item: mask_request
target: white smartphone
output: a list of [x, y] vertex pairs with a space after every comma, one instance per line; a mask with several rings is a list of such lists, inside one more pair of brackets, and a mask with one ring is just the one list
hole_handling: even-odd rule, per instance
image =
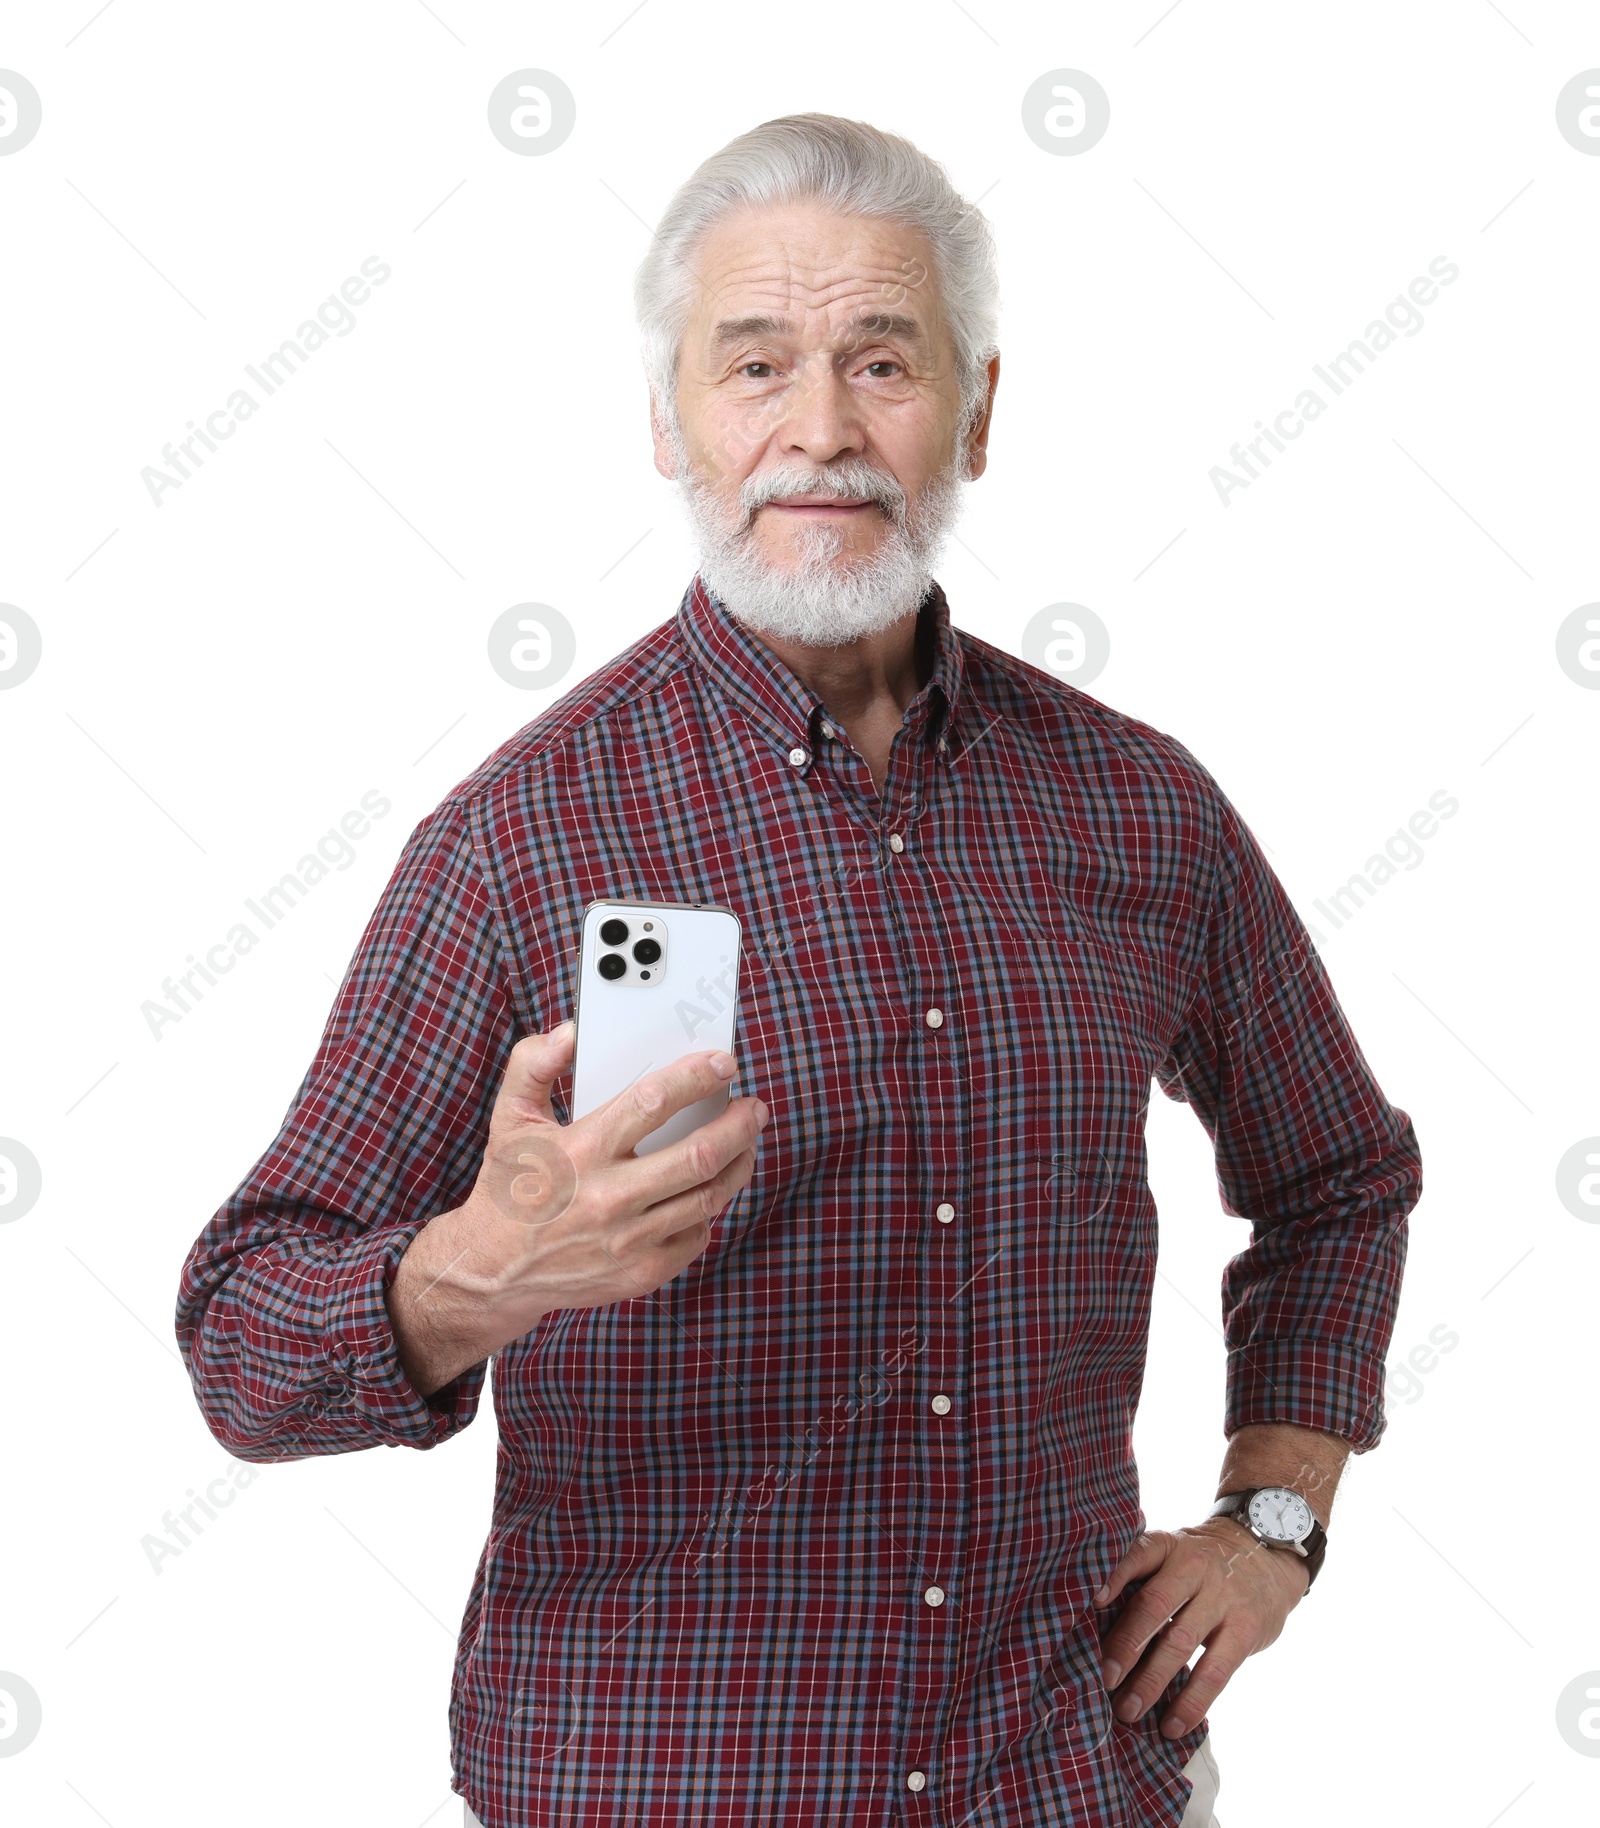
[[[692, 1053], [716, 1048], [733, 1052], [736, 1028], [741, 937], [741, 923], [729, 909], [702, 904], [600, 901], [588, 905], [582, 929], [574, 1004], [577, 1026], [571, 1115], [575, 1121], [610, 1100], [646, 1073]], [[731, 1090], [727, 1085], [676, 1113], [636, 1145], [640, 1156], [680, 1140], [725, 1110]]]

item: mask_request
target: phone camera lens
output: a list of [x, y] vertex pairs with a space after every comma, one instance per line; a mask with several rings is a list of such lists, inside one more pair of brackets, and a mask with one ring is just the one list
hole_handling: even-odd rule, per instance
[[611, 918], [603, 923], [599, 931], [600, 941], [609, 946], [617, 946], [622, 944], [628, 936], [628, 928], [626, 922], [618, 918]]
[[635, 960], [642, 964], [652, 964], [661, 957], [661, 946], [656, 940], [646, 938], [636, 943], [632, 949]]
[[602, 978], [613, 981], [626, 973], [626, 961], [614, 952], [601, 957], [598, 962], [598, 971]]

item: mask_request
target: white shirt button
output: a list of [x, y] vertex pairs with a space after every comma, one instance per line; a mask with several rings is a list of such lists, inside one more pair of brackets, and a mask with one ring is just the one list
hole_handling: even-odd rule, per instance
[[925, 1020], [929, 1027], [937, 1029], [943, 1025], [944, 1019], [942, 1011], [935, 1007], [926, 1011]]
[[949, 748], [946, 739], [941, 736], [937, 742], [937, 749], [940, 751], [945, 751]]
[[934, 1413], [942, 1416], [950, 1412], [952, 1405], [951, 1400], [947, 1395], [937, 1394], [931, 1400], [931, 1407]]
[[803, 766], [808, 759], [808, 751], [802, 747], [796, 746], [789, 751], [788, 759], [791, 764], [797, 767]]
[[925, 1773], [919, 1770], [912, 1770], [907, 1777], [907, 1788], [914, 1792], [920, 1792], [926, 1787], [927, 1779]]
[[824, 722], [821, 726], [822, 734], [829, 739], [835, 737], [835, 730], [831, 724]]
[[904, 841], [901, 835], [897, 833], [891, 835], [888, 841], [890, 849], [898, 854], [905, 849]]
[[925, 1590], [924, 1598], [929, 1607], [937, 1607], [943, 1604], [946, 1597], [945, 1590], [937, 1586], [931, 1586]]
[[948, 1224], [952, 1222], [955, 1216], [954, 1206], [946, 1202], [937, 1206], [935, 1215], [938, 1221], [943, 1224]]

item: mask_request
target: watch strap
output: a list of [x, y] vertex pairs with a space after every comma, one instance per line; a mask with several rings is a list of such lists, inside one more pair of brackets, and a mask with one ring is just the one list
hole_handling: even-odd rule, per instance
[[[1325, 1557], [1327, 1531], [1312, 1512], [1312, 1527], [1299, 1545], [1308, 1573], [1308, 1591], [1319, 1573]], [[1252, 1487], [1223, 1495], [1213, 1506], [1209, 1516], [1225, 1515], [1239, 1518], [1257, 1491], [1268, 1488]]]

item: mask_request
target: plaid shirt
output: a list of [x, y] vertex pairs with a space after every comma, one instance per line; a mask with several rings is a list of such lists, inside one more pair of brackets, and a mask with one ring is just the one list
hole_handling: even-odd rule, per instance
[[492, 1523], [463, 1618], [450, 1706], [455, 1784], [489, 1828], [564, 1823], [954, 1828], [1151, 1828], [1180, 1822], [1190, 1787], [1181, 1772], [1209, 1725], [1168, 1741], [1158, 1727], [1189, 1671], [1133, 1726], [1114, 1719], [1100, 1673], [1100, 1639], [1129, 1597], [1097, 1610], [1089, 1598], [1146, 1525], [1129, 1437], [1142, 1382], [1158, 1234], [1142, 1134], [1152, 1082], [1193, 1108], [1213, 1140], [1221, 1201], [1251, 1232], [1222, 1273], [1227, 1429], [1276, 1421], [1336, 1432], [1364, 1452], [1383, 1434], [1383, 1376], [1421, 1164], [1409, 1117], [1384, 1098], [1282, 886], [1216, 781], [1181, 743], [954, 626], [936, 585], [918, 618], [919, 689], [895, 738], [884, 792], [818, 698], [695, 579], [671, 617], [534, 719], [415, 827], [348, 970], [317, 1053], [274, 1142], [199, 1238], [182, 1271], [177, 1335], [206, 1422], [232, 1454], [255, 1461], [444, 1442], [475, 1417], [486, 1364], [424, 1399], [400, 1371], [384, 1299], [398, 1260], [429, 1218], [468, 1198], [512, 1044], [572, 1013], [574, 958], [585, 904], [604, 897], [716, 902], [739, 914], [745, 945], [735, 1087], [771, 1106], [752, 1179], [714, 1224], [705, 1253], [651, 1297], [552, 1314], [493, 1358], [500, 1449]]

